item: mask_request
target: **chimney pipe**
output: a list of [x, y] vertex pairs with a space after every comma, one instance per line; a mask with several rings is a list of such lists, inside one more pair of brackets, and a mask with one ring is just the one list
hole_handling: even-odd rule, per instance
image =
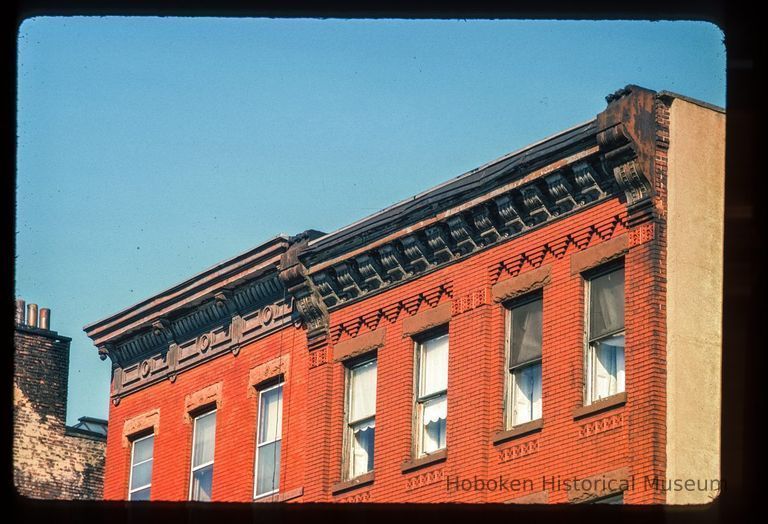
[[50, 330], [50, 308], [41, 308], [39, 312], [39, 326], [41, 329]]
[[38, 315], [38, 305], [31, 303], [27, 305], [27, 325], [31, 327], [37, 327]]
[[21, 325], [25, 324], [25, 307], [26, 307], [24, 299], [17, 299], [15, 305], [16, 305], [15, 318], [15, 325]]

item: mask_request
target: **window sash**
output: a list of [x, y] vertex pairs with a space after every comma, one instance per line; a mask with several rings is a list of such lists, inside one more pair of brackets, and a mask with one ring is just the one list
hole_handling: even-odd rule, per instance
[[[202, 483], [201, 479], [205, 480], [205, 475], [209, 470], [211, 476], [209, 489], [212, 489], [212, 477], [214, 460], [215, 446], [216, 414], [217, 410], [215, 409], [198, 416], [194, 418], [193, 435], [192, 458], [190, 477], [190, 482], [189, 499], [197, 501], [209, 501], [211, 493], [207, 493], [203, 492], [205, 496], [201, 497], [201, 487]], [[198, 446], [199, 444], [198, 437], [199, 425], [200, 421], [209, 417], [213, 418], [212, 432], [210, 444], [211, 449], [210, 451], [211, 459], [207, 461], [196, 463]]]
[[[374, 465], [375, 425], [377, 390], [377, 379], [378, 365], [377, 358], [371, 357], [346, 367], [345, 394], [345, 422], [343, 468], [342, 475], [345, 479], [351, 479], [373, 470]], [[367, 440], [359, 442], [360, 438], [365, 436]], [[366, 449], [367, 444], [371, 449]]]
[[540, 296], [536, 296], [523, 302], [519, 302], [508, 309], [508, 367], [511, 369], [541, 360], [542, 356], [543, 328], [543, 302]]
[[418, 353], [418, 379], [417, 398], [421, 400], [432, 396], [441, 394], [447, 391], [448, 375], [449, 343], [448, 334], [444, 333], [424, 340], [417, 343]]
[[[279, 492], [282, 440], [283, 381], [259, 391], [259, 409], [257, 427], [257, 441], [254, 472], [254, 499]], [[271, 423], [273, 430], [273, 438], [271, 438], [268, 430], [264, 435], [265, 418], [273, 415], [278, 419]], [[278, 394], [276, 404], [265, 405], [265, 397], [274, 393]], [[270, 423], [267, 419], [265, 426], [269, 429]], [[275, 410], [265, 409], [276, 405]], [[272, 475], [262, 475], [271, 471]]]
[[[509, 375], [509, 395], [507, 427], [510, 428], [542, 418], [542, 370], [541, 359], [510, 369]], [[519, 375], [526, 373], [525, 382], [521, 382]]]
[[[152, 465], [154, 452], [154, 433], [131, 441], [131, 465], [129, 479], [129, 500], [149, 500], [149, 488], [151, 488]], [[138, 486], [132, 486], [135, 479], [135, 470], [140, 466], [150, 463], [148, 479], [148, 483]], [[135, 463], [136, 455], [136, 447], [138, 443], [148, 440], [152, 440], [149, 457]], [[136, 494], [145, 490], [147, 491], [146, 498], [141, 493], [140, 498], [136, 498]]]
[[[590, 343], [588, 350], [587, 373], [588, 378], [587, 385], [587, 401], [591, 403], [618, 393], [625, 391], [625, 368], [624, 333], [605, 337]], [[621, 344], [605, 345], [602, 349], [600, 345], [610, 340], [622, 338]], [[606, 358], [601, 359], [601, 352]]]
[[[418, 412], [417, 420], [418, 442], [418, 456], [427, 455], [446, 448], [447, 410], [447, 392], [437, 394], [434, 394], [418, 402], [417, 408]], [[430, 437], [430, 430], [437, 429], [438, 432], [435, 439]], [[430, 407], [434, 407], [432, 415], [427, 417], [426, 412]]]

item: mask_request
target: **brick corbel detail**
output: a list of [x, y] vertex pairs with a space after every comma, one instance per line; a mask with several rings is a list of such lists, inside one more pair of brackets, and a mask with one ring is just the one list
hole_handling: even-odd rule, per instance
[[220, 408], [222, 396], [222, 382], [218, 382], [196, 392], [186, 395], [185, 400], [185, 406], [184, 419], [186, 423], [191, 423], [192, 419], [190, 413], [194, 412], [199, 409], [210, 404], [215, 404], [217, 409]]
[[551, 265], [545, 265], [533, 270], [522, 273], [516, 276], [499, 282], [492, 286], [491, 290], [493, 299], [496, 303], [508, 300], [545, 286], [551, 281]]
[[160, 411], [159, 408], [144, 413], [125, 421], [124, 424], [122, 434], [122, 446], [125, 448], [129, 446], [131, 437], [136, 434], [151, 428], [155, 435], [159, 434], [159, 427]]
[[386, 328], [381, 328], [374, 331], [369, 332], [336, 344], [333, 349], [333, 360], [337, 362], [345, 360], [377, 349], [383, 346], [385, 342]]
[[628, 235], [625, 233], [609, 240], [603, 242], [571, 255], [571, 274], [574, 275], [581, 273], [624, 255], [629, 249]]
[[260, 384], [266, 381], [281, 375], [287, 375], [288, 367], [290, 358], [290, 354], [285, 354], [268, 361], [251, 369], [249, 373], [248, 389], [247, 396], [252, 398], [256, 393], [256, 387]]
[[[567, 492], [568, 499], [570, 503], [579, 503], [615, 494], [621, 491], [629, 486], [630, 474], [628, 468], [624, 467], [618, 469], [586, 478], [580, 483], [573, 485]], [[591, 485], [595, 489], [588, 490], [577, 488], [576, 486], [585, 484]], [[610, 489], [612, 487], [617, 489]]]
[[451, 318], [451, 313], [452, 305], [451, 301], [446, 301], [435, 307], [416, 314], [403, 320], [403, 337], [409, 337], [435, 327], [448, 323]]

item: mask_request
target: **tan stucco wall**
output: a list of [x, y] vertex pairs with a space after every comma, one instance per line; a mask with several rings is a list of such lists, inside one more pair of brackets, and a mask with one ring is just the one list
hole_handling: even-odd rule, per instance
[[[677, 98], [672, 101], [670, 112], [670, 145], [668, 153], [667, 352], [667, 479], [693, 479], [697, 481], [720, 479], [721, 339], [724, 206], [725, 130], [725, 114]], [[708, 503], [717, 496], [717, 491], [667, 491], [667, 502], [677, 504]]]

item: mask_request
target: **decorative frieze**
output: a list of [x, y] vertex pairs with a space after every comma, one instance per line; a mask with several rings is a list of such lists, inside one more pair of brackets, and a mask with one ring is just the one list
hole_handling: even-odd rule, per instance
[[427, 486], [443, 482], [445, 478], [445, 468], [441, 468], [424, 472], [407, 478], [406, 483], [406, 491], [412, 491]]
[[618, 413], [603, 418], [580, 425], [578, 430], [579, 432], [579, 438], [584, 438], [588, 437], [622, 427], [624, 423], [624, 418], [623, 413]]
[[514, 277], [527, 267], [536, 268], [542, 265], [549, 255], [559, 260], [570, 250], [574, 249], [578, 251], [586, 249], [592, 240], [597, 237], [604, 241], [609, 239], [626, 229], [627, 211], [551, 240], [539, 246], [515, 255], [489, 266], [491, 285], [496, 284], [504, 273]]
[[499, 451], [499, 462], [504, 463], [530, 455], [538, 451], [539, 443], [538, 439], [535, 439], [508, 447], [504, 448]]

